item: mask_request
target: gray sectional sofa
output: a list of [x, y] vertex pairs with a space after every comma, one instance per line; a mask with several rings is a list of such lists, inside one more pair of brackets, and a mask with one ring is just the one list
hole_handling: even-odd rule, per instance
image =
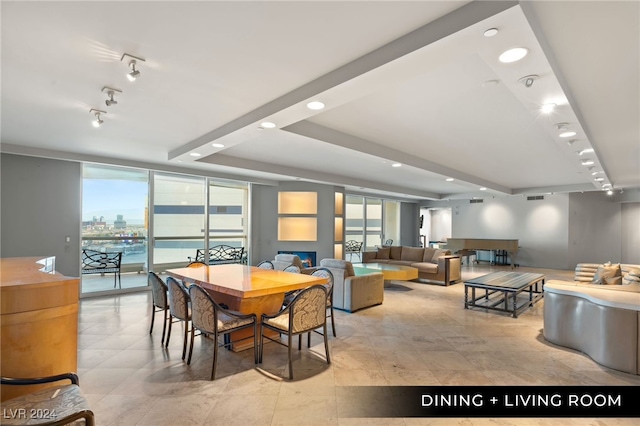
[[446, 285], [457, 282], [461, 279], [461, 261], [460, 256], [454, 255], [448, 250], [429, 248], [423, 248], [402, 246], [379, 247], [377, 251], [366, 251], [362, 253], [362, 263], [384, 263], [408, 266], [418, 269], [418, 278]]
[[[546, 340], [552, 343], [581, 351], [603, 366], [633, 374], [640, 374], [640, 265], [621, 264], [618, 276], [608, 276], [605, 265], [583, 263], [576, 266], [574, 281], [549, 280], [544, 286], [544, 325], [543, 334]], [[615, 269], [617, 265], [610, 265]]]

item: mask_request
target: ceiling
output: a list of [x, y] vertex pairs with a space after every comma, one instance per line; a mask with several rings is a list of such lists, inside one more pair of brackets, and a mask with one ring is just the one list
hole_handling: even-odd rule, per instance
[[[438, 199], [599, 190], [604, 183], [616, 189], [640, 188], [640, 2], [580, 1], [489, 2], [447, 1], [217, 2], [1, 2], [2, 37], [1, 152], [108, 163], [203, 174], [268, 184], [290, 179], [342, 185], [351, 191], [412, 199]], [[529, 54], [518, 62], [503, 64], [497, 57], [511, 47], [527, 47]], [[129, 58], [123, 53], [145, 59], [136, 63], [141, 75], [134, 83], [126, 80]], [[105, 111], [101, 128], [91, 127], [92, 108]], [[115, 88], [117, 105], [106, 106], [106, 87]], [[564, 123], [577, 135], [561, 139], [557, 123]], [[327, 107], [317, 112], [305, 107], [310, 100], [321, 100]], [[542, 104], [556, 103], [553, 113], [541, 113]], [[535, 74], [532, 87], [526, 87], [519, 79]], [[494, 37], [482, 36], [489, 27], [500, 30]], [[273, 130], [260, 126], [264, 120], [277, 124]]]

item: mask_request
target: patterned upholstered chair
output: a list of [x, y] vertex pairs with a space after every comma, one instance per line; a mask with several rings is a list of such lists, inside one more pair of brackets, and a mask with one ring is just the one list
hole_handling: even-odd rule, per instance
[[[290, 304], [274, 315], [262, 314], [259, 350], [259, 362], [262, 362], [264, 343], [265, 338], [269, 340], [288, 347], [288, 357], [289, 379], [293, 380], [292, 353], [292, 339], [295, 334], [299, 336], [298, 346], [300, 350], [300, 336], [321, 327], [323, 328], [324, 341], [327, 363], [330, 364], [326, 321], [327, 289], [322, 285], [314, 285], [299, 292]], [[265, 329], [269, 329], [281, 334], [287, 334], [287, 344], [264, 334]]]
[[148, 282], [151, 287], [152, 291], [151, 319], [150, 332], [152, 335], [156, 312], [163, 312], [163, 327], [161, 343], [164, 343], [167, 322], [169, 321], [169, 317], [168, 288], [161, 278], [155, 272], [148, 272]]
[[182, 359], [185, 360], [187, 344], [188, 337], [188, 333], [190, 326], [191, 317], [190, 306], [190, 299], [188, 291], [182, 283], [172, 277], [167, 277], [166, 281], [168, 288], [168, 296], [170, 316], [167, 335], [165, 343], [165, 347], [168, 347], [170, 339], [172, 327], [172, 323], [178, 321], [184, 322], [184, 333]]
[[327, 318], [331, 318], [333, 336], [336, 337], [336, 331], [334, 318], [333, 299], [333, 289], [334, 279], [333, 274], [328, 268], [320, 267], [315, 270], [311, 275], [316, 276], [327, 278], [328, 282], [324, 285], [327, 290], [327, 307], [328, 313]]
[[[3, 401], [2, 406], [3, 412], [2, 425], [63, 425], [75, 423], [91, 426], [95, 425], [94, 414], [79, 386], [78, 376], [72, 372], [54, 376], [31, 379], [20, 379], [1, 377], [1, 385], [33, 385], [47, 383], [53, 383], [65, 380], [69, 380], [72, 384], [66, 384], [49, 387], [27, 394]], [[52, 414], [48, 419], [44, 413]], [[12, 417], [10, 413], [19, 413]], [[33, 416], [40, 413], [42, 416]]]
[[273, 264], [275, 269], [279, 270], [283, 270], [287, 267], [291, 265], [295, 265], [302, 270], [304, 267], [301, 260], [299, 256], [291, 254], [277, 254], [271, 262]]
[[266, 269], [273, 270], [274, 268], [274, 266], [272, 262], [270, 261], [263, 261], [259, 263], [258, 263], [257, 267], [262, 269]]
[[299, 266], [295, 265], [289, 265], [282, 270], [285, 272], [295, 273], [299, 273], [301, 272], [301, 268]]
[[248, 328], [253, 328], [254, 352], [254, 359], [256, 363], [258, 362], [257, 327], [257, 319], [255, 314], [243, 314], [223, 308], [217, 303], [213, 299], [206, 290], [196, 284], [192, 284], [189, 288], [189, 293], [192, 305], [192, 322], [189, 354], [187, 363], [190, 364], [192, 356], [195, 331], [196, 329], [205, 334], [212, 335], [214, 342], [214, 348], [212, 370], [210, 380], [214, 380], [215, 376], [218, 353], [218, 346], [227, 347], [236, 342], [247, 339], [252, 337], [240, 339], [233, 341], [229, 338], [224, 340], [224, 342], [221, 346], [218, 341], [218, 336], [225, 336], [232, 332]]

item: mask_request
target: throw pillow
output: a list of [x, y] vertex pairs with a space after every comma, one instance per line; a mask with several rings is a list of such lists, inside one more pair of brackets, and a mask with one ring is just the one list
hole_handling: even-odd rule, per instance
[[630, 268], [626, 274], [624, 276], [622, 282], [623, 285], [640, 284], [640, 269], [636, 268]]
[[377, 250], [376, 259], [389, 259], [390, 253], [391, 248], [380, 248]]
[[438, 262], [438, 258], [442, 256], [447, 255], [450, 253], [449, 250], [439, 249], [437, 249], [434, 254], [431, 262], [437, 264]]
[[605, 264], [598, 267], [593, 279], [592, 283], [597, 284], [607, 284], [606, 280], [609, 279], [620, 276], [622, 276], [621, 271], [620, 264], [610, 265]]

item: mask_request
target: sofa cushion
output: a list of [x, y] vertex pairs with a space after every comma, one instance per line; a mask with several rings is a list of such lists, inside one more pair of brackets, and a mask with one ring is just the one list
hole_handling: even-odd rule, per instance
[[378, 248], [376, 256], [376, 259], [389, 259], [390, 257], [390, 253], [391, 249], [389, 248]]
[[400, 260], [401, 258], [402, 250], [402, 246], [393, 246], [391, 247], [390, 248], [390, 259]]
[[598, 267], [596, 272], [593, 278], [592, 283], [604, 285], [609, 284], [609, 283], [614, 284], [614, 278], [622, 276], [621, 271], [620, 264], [610, 265], [605, 264]]
[[434, 263], [438, 263], [438, 258], [442, 256], [444, 256], [450, 253], [450, 251], [449, 250], [441, 249], [436, 249], [436, 250], [431, 261]]
[[355, 276], [355, 274], [352, 263], [348, 261], [339, 259], [332, 259], [328, 258], [326, 259], [322, 259], [320, 263], [321, 267], [333, 268], [346, 270], [346, 276], [348, 277]]
[[424, 251], [422, 262], [432, 262], [436, 249], [434, 248], [428, 247], [423, 249]]
[[420, 262], [423, 260], [424, 250], [423, 248], [411, 247], [403, 247], [401, 255], [401, 260], [405, 261], [414, 262]]
[[409, 266], [413, 267], [419, 270], [419, 272], [427, 273], [432, 274], [437, 274], [438, 272], [438, 264], [433, 263], [429, 262], [419, 262], [417, 263], [413, 263]]
[[640, 284], [640, 268], [630, 268], [627, 272], [623, 277], [622, 282], [623, 285]]
[[404, 260], [389, 260], [388, 262], [389, 264], [406, 266], [410, 266], [415, 262]]

